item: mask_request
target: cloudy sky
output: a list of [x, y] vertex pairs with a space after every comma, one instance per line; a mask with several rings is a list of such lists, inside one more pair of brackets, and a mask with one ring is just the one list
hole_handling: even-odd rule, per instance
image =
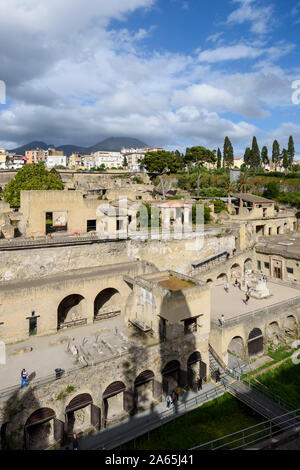
[[297, 150], [300, 151], [300, 130], [299, 115], [300, 105], [292, 103], [292, 82], [300, 78], [299, 30], [300, 26], [300, 2], [293, 0], [160, 0], [0, 0], [0, 79], [6, 84], [6, 104], [0, 94], [0, 145], [9, 148], [35, 140], [42, 140], [49, 144], [72, 144], [91, 145], [109, 136], [127, 136], [139, 138], [148, 144], [182, 149], [195, 144], [215, 148], [223, 144], [224, 137], [228, 135], [234, 144], [236, 157], [243, 154], [245, 146], [250, 145], [253, 135], [257, 136], [260, 147], [278, 138], [282, 147], [286, 146], [289, 135], [293, 134]]

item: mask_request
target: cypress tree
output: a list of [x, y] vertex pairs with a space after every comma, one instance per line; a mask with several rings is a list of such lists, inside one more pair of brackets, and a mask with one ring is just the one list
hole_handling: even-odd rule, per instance
[[267, 165], [269, 164], [268, 149], [265, 145], [262, 149], [261, 154], [261, 160], [263, 165]]
[[279, 165], [278, 164], [280, 160], [280, 148], [279, 144], [277, 140], [274, 140], [272, 150], [272, 161], [275, 165]]
[[291, 135], [289, 138], [288, 147], [288, 151], [287, 149], [288, 154], [289, 166], [292, 167], [294, 161], [295, 151], [293, 138]]
[[251, 162], [252, 158], [251, 151], [250, 147], [247, 147], [245, 151], [244, 158], [244, 164], [247, 166], [251, 166]]
[[218, 148], [217, 153], [217, 169], [220, 169], [222, 164], [222, 154], [220, 148]]
[[282, 161], [282, 165], [287, 172], [287, 170], [290, 164], [288, 152], [288, 150], [284, 149], [283, 150], [282, 155], [283, 159]]
[[252, 141], [251, 158], [251, 166], [255, 168], [256, 170], [260, 165], [261, 159], [259, 147], [258, 146], [256, 137], [254, 136]]
[[223, 156], [224, 164], [225, 168], [230, 168], [233, 166], [234, 160], [234, 154], [232, 145], [230, 140], [228, 136], [226, 136], [224, 142], [223, 152]]

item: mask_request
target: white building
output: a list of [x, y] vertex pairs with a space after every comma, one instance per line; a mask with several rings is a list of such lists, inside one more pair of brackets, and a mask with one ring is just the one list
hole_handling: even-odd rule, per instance
[[123, 155], [119, 152], [102, 151], [99, 151], [92, 153], [91, 156], [94, 157], [95, 162], [94, 166], [98, 167], [104, 164], [105, 168], [119, 168], [123, 166]]
[[83, 155], [82, 158], [83, 162], [83, 166], [88, 170], [92, 170], [90, 169], [93, 168], [97, 166], [95, 160], [94, 155]]
[[244, 163], [244, 159], [242, 158], [234, 158], [234, 162], [233, 166], [238, 168], [239, 170], [241, 167]]
[[56, 167], [60, 165], [61, 166], [67, 167], [67, 156], [63, 155], [48, 155], [47, 162], [47, 168], [51, 168]]
[[24, 166], [25, 162], [25, 158], [23, 155], [7, 154], [6, 159], [6, 168], [9, 169], [16, 169], [16, 170], [20, 169]]

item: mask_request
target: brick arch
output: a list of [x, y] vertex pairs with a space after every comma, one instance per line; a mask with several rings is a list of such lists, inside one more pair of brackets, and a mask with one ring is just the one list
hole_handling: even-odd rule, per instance
[[216, 282], [228, 282], [228, 274], [223, 272], [221, 272], [221, 273], [217, 275], [216, 280]]
[[288, 315], [283, 318], [283, 328], [285, 332], [285, 333], [296, 334], [297, 334], [299, 326], [297, 315]]
[[72, 294], [65, 296], [57, 306], [57, 329], [62, 328], [63, 324], [72, 321], [82, 320], [84, 318], [86, 310], [86, 299], [83, 295], [76, 293], [78, 292], [73, 292]]
[[243, 359], [245, 359], [245, 357], [246, 341], [244, 336], [239, 334], [236, 334], [236, 335], [232, 337], [228, 343], [227, 350], [227, 352], [232, 352]]
[[248, 257], [246, 257], [243, 262], [244, 272], [248, 269], [252, 269], [253, 271], [254, 266], [254, 262], [252, 258]]
[[52, 408], [42, 407], [37, 409], [32, 413], [28, 417], [25, 423], [24, 430], [24, 443], [25, 449], [42, 449], [49, 446], [49, 444], [53, 444], [55, 440], [54, 433], [54, 429], [51, 423], [56, 417], [55, 411]]
[[256, 355], [262, 353], [264, 349], [264, 345], [265, 335], [263, 329], [262, 329], [258, 327], [253, 327], [249, 333], [247, 337], [247, 341], [248, 353], [249, 356]]
[[110, 287], [101, 290], [97, 295], [94, 300], [94, 320], [99, 319], [102, 317], [106, 317], [109, 315], [114, 315], [121, 312], [121, 304], [122, 302], [120, 292], [114, 288]]

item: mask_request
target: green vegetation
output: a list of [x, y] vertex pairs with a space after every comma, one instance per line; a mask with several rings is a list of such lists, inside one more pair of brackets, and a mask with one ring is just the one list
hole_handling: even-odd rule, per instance
[[186, 150], [185, 160], [188, 165], [193, 165], [197, 169], [196, 190], [197, 196], [199, 197], [200, 188], [200, 184], [201, 170], [206, 164], [214, 164], [217, 160], [217, 156], [216, 158], [215, 152], [201, 146], [195, 146], [187, 149]]
[[[205, 169], [202, 169], [201, 174], [201, 187], [199, 191], [199, 197], [225, 197], [227, 194], [226, 188], [229, 183], [229, 175], [224, 172], [224, 170], [213, 170], [209, 171]], [[189, 191], [194, 191], [197, 186], [197, 172], [191, 172], [178, 176], [178, 188]]]
[[2, 194], [5, 201], [9, 203], [12, 207], [20, 207], [20, 194], [21, 190], [63, 190], [64, 188], [61, 178], [51, 172], [47, 171], [42, 163], [34, 164], [26, 165], [18, 171], [16, 175], [8, 184]]
[[106, 169], [105, 164], [101, 164], [101, 165], [97, 167], [93, 167], [89, 170], [93, 172], [95, 171], [95, 172], [97, 171], [102, 172], [106, 172]]
[[217, 215], [218, 214], [223, 211], [226, 211], [228, 214], [228, 209], [226, 204], [221, 200], [219, 199], [217, 199], [212, 201], [213, 205], [214, 203], [214, 211]]
[[173, 195], [175, 196], [168, 196], [167, 195], [166, 200], [179, 200], [183, 199], [183, 196], [177, 195]]
[[300, 192], [289, 192], [285, 193], [281, 192], [276, 199], [280, 202], [286, 204], [288, 204], [295, 207], [299, 209], [300, 207]]
[[[208, 224], [209, 223], [211, 219], [211, 215], [210, 210], [208, 206], [204, 206], [204, 224]], [[192, 223], [195, 224], [196, 224], [197, 220], [196, 219], [197, 211], [196, 206], [198, 205], [193, 205], [192, 208]], [[201, 206], [202, 206], [202, 204], [198, 204]]]
[[291, 359], [289, 359], [278, 367], [271, 370], [263, 374], [258, 377], [259, 382], [267, 386], [270, 391], [279, 395], [282, 399], [292, 403], [299, 407], [300, 407], [300, 381], [299, 366], [294, 364]]
[[269, 182], [271, 183], [267, 183], [263, 196], [269, 199], [276, 199], [279, 195], [280, 191], [279, 184], [275, 182]]
[[67, 386], [65, 390], [61, 391], [57, 396], [56, 399], [59, 400], [66, 398], [67, 396], [75, 390], [75, 387], [70, 385], [68, 386]]
[[136, 175], [133, 179], [133, 183], [134, 182], [138, 184], [143, 184], [143, 179], [141, 177], [137, 176]]
[[[186, 450], [192, 447], [237, 431], [243, 428], [257, 424], [263, 421], [263, 418], [259, 416], [247, 407], [228, 394], [205, 404], [170, 423], [150, 433], [150, 441], [145, 435], [137, 439], [135, 449], [140, 450]], [[121, 450], [131, 450], [135, 448], [132, 442], [122, 446]]]

